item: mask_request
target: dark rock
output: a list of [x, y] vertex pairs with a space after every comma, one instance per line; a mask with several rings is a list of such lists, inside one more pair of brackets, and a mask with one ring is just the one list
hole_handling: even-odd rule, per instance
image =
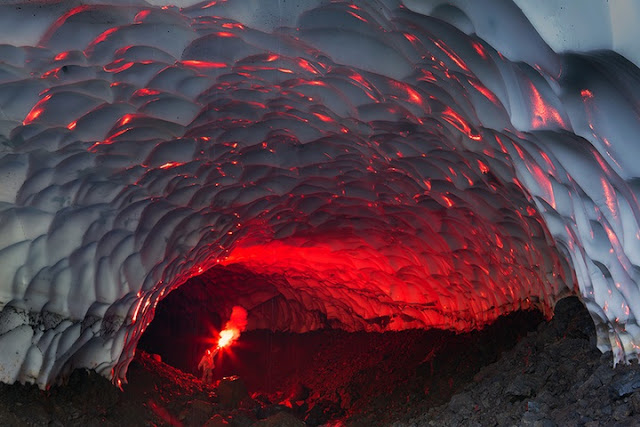
[[270, 405], [273, 403], [270, 399], [268, 395], [263, 393], [254, 393], [252, 396], [253, 399], [258, 402], [265, 405]]
[[214, 412], [215, 408], [211, 403], [205, 401], [199, 400], [195, 400], [189, 404], [189, 405], [182, 413], [179, 418], [183, 422], [188, 425], [202, 425], [207, 422]]
[[533, 427], [537, 421], [538, 422], [541, 418], [539, 414], [528, 411], [523, 414], [523, 415], [520, 421], [519, 425], [524, 426], [529, 426]]
[[222, 378], [217, 387], [217, 391], [220, 405], [225, 408], [238, 408], [242, 403], [250, 400], [245, 384], [240, 378], [236, 376]]
[[469, 394], [465, 393], [461, 393], [453, 396], [450, 401], [448, 407], [451, 412], [456, 413], [471, 413], [474, 406], [473, 400]]
[[541, 404], [535, 401], [528, 401], [527, 404], [527, 412], [535, 413], [539, 413], [541, 408]]
[[559, 300], [554, 309], [554, 315], [553, 322], [559, 335], [569, 338], [575, 338], [588, 339], [595, 334], [595, 328], [592, 320], [587, 310], [577, 297], [570, 297]]
[[306, 424], [291, 414], [286, 412], [280, 412], [267, 418], [259, 421], [252, 425], [255, 427], [302, 427]]
[[509, 412], [501, 412], [496, 414], [496, 421], [498, 426], [511, 426], [516, 424], [514, 419]]
[[520, 375], [515, 378], [506, 388], [505, 395], [509, 396], [511, 401], [513, 402], [525, 399], [525, 398], [533, 396], [534, 392], [535, 384], [530, 378]]
[[294, 402], [299, 401], [303, 401], [305, 400], [309, 397], [310, 393], [310, 389], [304, 385], [300, 383], [297, 383], [294, 387], [291, 394], [290, 400]]
[[629, 398], [634, 413], [640, 415], [640, 392], [636, 392], [631, 395], [630, 400]]
[[204, 427], [229, 427], [229, 422], [223, 417], [219, 414], [216, 414], [207, 421], [204, 425]]
[[337, 403], [326, 400], [317, 400], [306, 414], [305, 421], [308, 425], [316, 426], [324, 424], [333, 419], [338, 418], [343, 415], [343, 410]]
[[541, 414], [534, 413], [527, 411], [523, 416], [520, 421], [519, 426], [543, 427], [556, 427], [556, 424], [551, 420], [540, 415]]
[[627, 419], [630, 415], [631, 415], [632, 411], [631, 405], [627, 403], [623, 403], [623, 404], [617, 406], [613, 411], [612, 416], [615, 420], [620, 421]]
[[588, 395], [591, 391], [597, 390], [605, 384], [608, 384], [614, 376], [614, 372], [609, 365], [611, 359], [606, 361], [606, 363], [597, 367], [595, 371], [585, 380], [583, 384], [578, 387], [576, 394], [577, 398], [583, 398]]
[[256, 419], [251, 417], [245, 413], [234, 413], [233, 417], [230, 421], [230, 427], [248, 427], [253, 425], [256, 421]]
[[622, 377], [614, 380], [611, 384], [610, 389], [613, 397], [621, 398], [630, 395], [636, 391], [640, 390], [640, 371], [633, 370], [625, 373]]
[[268, 418], [277, 413], [282, 412], [288, 412], [292, 410], [284, 405], [267, 405], [269, 406], [259, 407], [256, 411], [256, 416], [259, 420]]

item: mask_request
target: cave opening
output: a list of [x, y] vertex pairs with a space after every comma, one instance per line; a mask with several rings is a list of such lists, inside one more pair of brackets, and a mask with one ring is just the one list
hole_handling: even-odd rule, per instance
[[[500, 318], [483, 329], [462, 333], [441, 329], [414, 329], [380, 332], [346, 331], [319, 313], [300, 313], [305, 307], [288, 301], [278, 290], [278, 281], [284, 278], [256, 273], [239, 264], [216, 266], [188, 281], [159, 302], [153, 319], [139, 341], [138, 350], [159, 355], [162, 362], [200, 378], [198, 363], [207, 348], [211, 347], [228, 318], [232, 306], [239, 305], [248, 310], [248, 328], [231, 348], [222, 350], [215, 358], [214, 382], [229, 376], [241, 377], [251, 397], [257, 401], [288, 406], [295, 414], [311, 425], [345, 417], [355, 417], [373, 413], [383, 405], [386, 411], [379, 411], [392, 419], [405, 403], [411, 403], [416, 410], [446, 403], [451, 396], [471, 381], [481, 368], [496, 361], [504, 351], [514, 346], [519, 339], [538, 328], [546, 316], [537, 309], [519, 310]], [[302, 331], [299, 319], [322, 319], [325, 325]]]

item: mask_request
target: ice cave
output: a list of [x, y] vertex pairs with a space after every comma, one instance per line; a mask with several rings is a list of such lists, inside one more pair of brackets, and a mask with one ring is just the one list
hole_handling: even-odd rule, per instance
[[[0, 382], [33, 383], [44, 389], [79, 368], [92, 369], [121, 386], [140, 339], [162, 300], [194, 277], [210, 282], [210, 308], [222, 323], [237, 305], [247, 310], [247, 329], [301, 333], [329, 329], [363, 333], [437, 328], [461, 333], [481, 329], [507, 313], [535, 308], [550, 318], [558, 300], [576, 295], [587, 308], [596, 328], [598, 349], [612, 352], [612, 365], [636, 360], [640, 343], [640, 204], [640, 51], [635, 43], [639, 3], [590, 1], [591, 7], [579, 10], [570, 2], [399, 0], [216, 0], [173, 4], [135, 0], [44, 1], [3, 2], [0, 11]], [[563, 15], [549, 15], [553, 3], [568, 7]]]

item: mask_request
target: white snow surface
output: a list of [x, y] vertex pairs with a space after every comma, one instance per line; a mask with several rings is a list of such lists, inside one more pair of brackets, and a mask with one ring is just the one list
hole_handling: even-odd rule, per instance
[[[638, 200], [640, 169], [640, 69], [621, 55], [607, 51], [570, 53], [593, 48], [615, 48], [637, 63], [638, 53], [621, 35], [619, 27], [632, 21], [617, 7], [608, 11], [611, 24], [594, 32], [592, 44], [559, 46], [534, 12], [528, 11], [542, 38], [526, 18], [527, 2], [431, 2], [367, 1], [209, 1], [179, 8], [134, 1], [0, 3], [0, 378], [4, 382], [33, 382], [44, 388], [76, 368], [92, 368], [119, 384], [159, 300], [186, 280], [215, 265], [242, 263], [265, 274], [281, 274], [279, 318], [268, 324], [251, 316], [265, 297], [237, 284], [252, 326], [302, 332], [329, 325], [350, 330], [393, 330], [420, 327], [444, 327], [462, 331], [482, 326], [502, 313], [534, 306], [548, 312], [559, 298], [576, 292], [586, 304], [597, 327], [599, 348], [613, 350], [614, 363], [636, 359], [640, 342], [640, 237]], [[250, 257], [250, 249], [268, 243], [272, 248], [320, 246], [336, 258], [327, 264]], [[584, 40], [566, 27], [558, 38]]]

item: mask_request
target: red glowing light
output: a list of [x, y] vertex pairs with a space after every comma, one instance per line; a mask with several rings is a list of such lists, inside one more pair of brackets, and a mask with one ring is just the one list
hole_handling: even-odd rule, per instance
[[69, 57], [69, 52], [67, 51], [57, 54], [54, 58], [57, 62], [58, 61], [66, 59]]
[[298, 58], [298, 65], [305, 70], [314, 74], [318, 74], [318, 72], [309, 62], [304, 59], [300, 58]]
[[436, 46], [442, 50], [451, 60], [463, 70], [468, 72], [470, 71], [465, 62], [453, 51], [442, 41], [432, 40]]
[[480, 43], [476, 41], [474, 41], [473, 40], [472, 45], [474, 49], [483, 59], [487, 59], [487, 55], [483, 45]]
[[366, 23], [367, 22], [368, 22], [367, 20], [355, 13], [350, 11], [347, 11], [348, 14]]
[[136, 117], [136, 115], [134, 114], [125, 114], [119, 121], [117, 125], [118, 127], [123, 126], [131, 122], [132, 119]]
[[551, 173], [552, 175], [555, 170], [555, 167], [553, 163], [551, 161], [549, 157], [546, 152], [541, 152], [540, 154], [541, 156], [545, 161], [549, 167], [548, 171], [550, 175]]
[[302, 80], [301, 79], [300, 84], [308, 84], [314, 86], [321, 86], [325, 87], [328, 86], [325, 82], [316, 80], [310, 80], [308, 81]]
[[168, 162], [158, 167], [161, 169], [167, 169], [174, 168], [180, 166], [184, 164], [183, 162]]
[[585, 100], [588, 98], [593, 98], [593, 94], [590, 90], [586, 89], [584, 89], [581, 91], [581, 95], [584, 100]]
[[544, 172], [537, 164], [533, 163], [527, 162], [527, 168], [541, 188], [545, 194], [545, 200], [556, 210], [556, 205], [552, 182], [550, 180], [548, 176]]
[[52, 97], [51, 93], [38, 102], [31, 110], [27, 115], [23, 121], [23, 125], [27, 125], [30, 124], [38, 118], [44, 111], [44, 104]]
[[423, 75], [417, 79], [420, 81], [437, 82], [437, 78], [434, 76], [432, 72], [425, 70], [420, 70], [422, 74]]
[[480, 160], [477, 160], [478, 165], [480, 170], [483, 174], [487, 174], [489, 172], [489, 168], [488, 167], [485, 163]]
[[324, 122], [329, 123], [335, 122], [331, 117], [318, 113], [313, 113], [313, 115], [317, 117], [319, 119]]
[[137, 90], [133, 95], [133, 97], [148, 96], [160, 95], [160, 91], [155, 89], [145, 88], [144, 88]]
[[151, 10], [147, 9], [145, 10], [143, 10], [137, 14], [134, 18], [134, 22], [137, 23], [141, 23], [151, 14]]
[[223, 28], [232, 29], [241, 29], [241, 30], [245, 28], [244, 25], [243, 25], [239, 23], [225, 23], [221, 25]]
[[103, 67], [104, 71], [106, 72], [117, 73], [125, 70], [131, 68], [134, 64], [134, 62], [125, 62], [124, 59], [119, 59], [117, 60], [112, 62], [104, 66]]
[[229, 346], [233, 341], [234, 335], [235, 335], [233, 330], [225, 330], [227, 329], [220, 331], [220, 337], [218, 341], [218, 347], [223, 348]]
[[241, 332], [245, 330], [247, 325], [247, 312], [242, 306], [234, 306], [229, 320], [226, 324], [224, 329], [220, 331], [216, 345], [206, 350], [199, 363], [198, 368], [202, 370], [202, 379], [206, 382], [212, 382], [213, 378], [213, 371], [215, 367], [214, 358], [221, 349], [231, 346], [240, 336]]
[[462, 132], [466, 134], [470, 139], [478, 141], [481, 140], [481, 136], [476, 134], [472, 133], [470, 125], [463, 119], [461, 115], [454, 110], [448, 107], [442, 113], [443, 118], [457, 129]]
[[423, 99], [421, 95], [414, 89], [409, 85], [405, 83], [397, 82], [392, 82], [393, 86], [402, 91], [405, 92], [408, 101], [414, 104], [419, 105], [423, 105]]
[[612, 213], [618, 211], [617, 200], [615, 191], [606, 178], [603, 175], [600, 179], [607, 206]]
[[188, 68], [201, 69], [213, 69], [224, 68], [228, 66], [228, 64], [220, 62], [203, 61], [197, 60], [185, 60], [178, 63]]
[[415, 35], [408, 33], [403, 33], [404, 37], [413, 44], [417, 44], [418, 40], [418, 39]]
[[454, 202], [448, 197], [443, 195], [442, 198], [445, 202], [447, 206], [448, 207], [450, 208], [454, 206]]
[[545, 127], [550, 125], [555, 124], [566, 129], [566, 126], [559, 112], [551, 106], [547, 104], [536, 87], [533, 82], [529, 82], [529, 88], [531, 89], [534, 117], [532, 120], [532, 126], [535, 128]]
[[43, 73], [41, 78], [45, 79], [51, 77], [52, 75], [55, 77], [57, 77], [57, 73], [61, 70], [62, 67], [58, 67], [47, 71], [44, 73]]
[[236, 35], [230, 32], [218, 32], [214, 34], [218, 36], [218, 37], [227, 38], [237, 37]]
[[479, 82], [474, 81], [473, 79], [469, 79], [469, 83], [484, 96], [488, 99], [494, 104], [496, 105], [500, 105], [500, 103], [496, 96], [492, 92]]
[[106, 40], [109, 36], [110, 35], [114, 33], [118, 30], [118, 27], [114, 27], [107, 30], [102, 33], [98, 36], [89, 44], [89, 48], [93, 47], [98, 44], [101, 43]]
[[74, 15], [90, 10], [95, 6], [88, 5], [82, 5], [74, 8], [70, 10], [66, 13], [61, 16], [53, 23], [49, 29], [43, 36], [41, 40], [44, 41], [49, 40], [55, 33], [66, 21], [68, 19]]

